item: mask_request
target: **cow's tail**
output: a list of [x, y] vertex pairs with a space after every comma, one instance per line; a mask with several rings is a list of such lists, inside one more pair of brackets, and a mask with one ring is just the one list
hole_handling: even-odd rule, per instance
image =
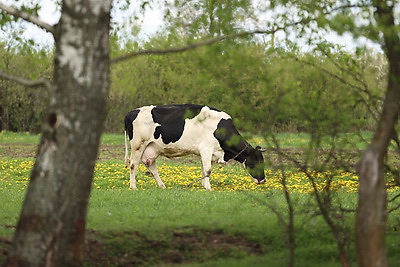
[[129, 146], [128, 142], [129, 144], [127, 133], [125, 129], [124, 133], [125, 137], [125, 165], [128, 169], [129, 165], [129, 151], [127, 150], [129, 150], [128, 146]]

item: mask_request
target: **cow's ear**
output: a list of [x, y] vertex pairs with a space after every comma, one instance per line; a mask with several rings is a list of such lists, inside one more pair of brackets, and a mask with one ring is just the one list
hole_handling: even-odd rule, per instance
[[255, 148], [261, 152], [265, 152], [266, 150], [266, 149], [259, 146], [255, 146], [257, 147]]

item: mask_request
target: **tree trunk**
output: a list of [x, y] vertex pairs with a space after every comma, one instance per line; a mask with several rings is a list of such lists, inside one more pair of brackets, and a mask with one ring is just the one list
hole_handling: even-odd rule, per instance
[[383, 168], [383, 159], [377, 151], [370, 147], [365, 153], [359, 167], [359, 177], [360, 181], [358, 206], [356, 218], [356, 237], [357, 257], [359, 266], [387, 266], [387, 262], [385, 240], [385, 234], [387, 218], [386, 195], [385, 180]]
[[97, 152], [105, 115], [109, 83], [109, 28], [111, 1], [77, 0], [67, 0], [62, 3], [62, 15], [59, 23], [56, 27], [55, 38], [56, 44], [54, 74], [54, 91], [51, 98], [47, 117], [44, 122], [43, 133], [34, 167], [31, 175], [27, 193], [14, 237], [12, 248], [5, 266], [64, 266], [79, 265], [81, 261], [88, 202]]
[[400, 96], [400, 41], [394, 21], [393, 10], [393, 6], [388, 5], [386, 1], [377, 0], [372, 2], [376, 9], [375, 13], [379, 28], [382, 31], [384, 40], [384, 50], [387, 56], [389, 63], [388, 86], [383, 107], [383, 110], [370, 146], [364, 154], [359, 165], [360, 186], [359, 189], [359, 200], [356, 218], [356, 237], [357, 257], [359, 266], [388, 266], [387, 259], [385, 241], [385, 234], [387, 219], [386, 188], [386, 184], [384, 172], [384, 161], [390, 140], [393, 135], [394, 127], [398, 119]]

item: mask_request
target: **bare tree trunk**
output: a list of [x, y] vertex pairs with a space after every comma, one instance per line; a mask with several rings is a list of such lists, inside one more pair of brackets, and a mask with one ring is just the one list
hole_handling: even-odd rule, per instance
[[382, 0], [372, 1], [376, 9], [375, 13], [378, 24], [383, 34], [384, 42], [384, 49], [389, 62], [388, 86], [381, 116], [371, 144], [364, 154], [358, 169], [360, 178], [359, 199], [356, 220], [356, 237], [357, 257], [359, 266], [387, 266], [387, 255], [385, 243], [385, 234], [387, 219], [386, 189], [384, 171], [384, 159], [387, 153], [389, 142], [393, 135], [394, 127], [398, 119], [400, 96], [400, 41], [394, 21], [393, 10], [393, 6]]
[[383, 171], [383, 160], [375, 149], [368, 149], [363, 156], [359, 169], [360, 186], [359, 191], [359, 197], [356, 221], [356, 237], [357, 257], [359, 266], [387, 266], [387, 261], [385, 241], [385, 234], [387, 218], [386, 196], [385, 179]]
[[56, 49], [55, 56], [54, 89], [47, 117], [44, 123], [43, 134], [39, 147], [36, 162], [31, 175], [27, 193], [15, 234], [11, 251], [5, 266], [68, 266], [80, 264], [85, 229], [87, 208], [96, 157], [105, 115], [109, 83], [109, 26], [111, 1], [77, 0], [63, 1], [61, 19], [55, 30]]

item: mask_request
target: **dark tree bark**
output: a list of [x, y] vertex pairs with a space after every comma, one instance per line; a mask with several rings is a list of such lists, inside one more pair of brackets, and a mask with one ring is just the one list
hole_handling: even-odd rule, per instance
[[81, 260], [87, 209], [95, 162], [105, 114], [109, 83], [109, 28], [111, 1], [77, 0], [65, 0], [62, 5], [62, 14], [59, 24], [55, 26], [54, 36], [56, 44], [53, 92], [48, 114], [44, 125], [42, 138], [38, 149], [36, 162], [31, 175], [27, 193], [15, 234], [11, 250], [5, 266], [64, 266], [79, 265]]
[[383, 35], [384, 43], [383, 48], [387, 56], [389, 64], [388, 85], [382, 112], [372, 141], [369, 147], [364, 154], [358, 167], [360, 180], [359, 195], [359, 200], [356, 218], [356, 237], [357, 257], [359, 266], [387, 266], [387, 255], [385, 243], [385, 233], [387, 221], [386, 187], [384, 171], [384, 160], [387, 153], [389, 143], [393, 135], [394, 127], [398, 119], [400, 95], [400, 40], [395, 25], [393, 11], [393, 5], [386, 1], [377, 0], [373, 2], [375, 9], [375, 14], [378, 25]]

